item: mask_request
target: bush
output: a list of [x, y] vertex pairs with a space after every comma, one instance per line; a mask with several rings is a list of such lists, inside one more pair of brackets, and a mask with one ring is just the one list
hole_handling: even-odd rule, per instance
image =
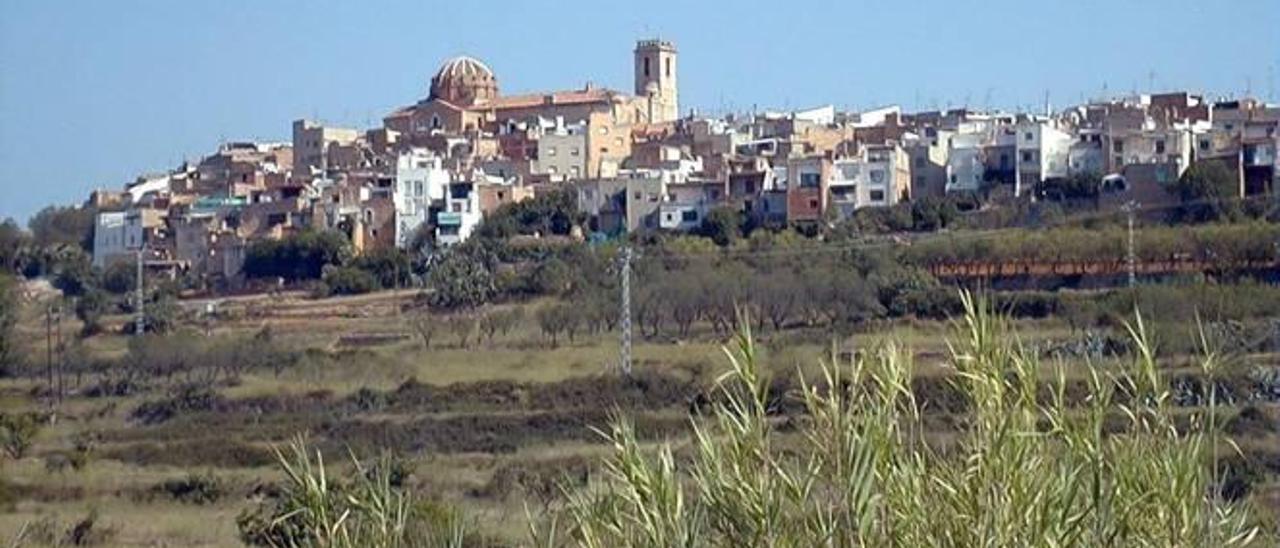
[[570, 189], [561, 189], [550, 192], [539, 193], [533, 198], [519, 202], [503, 204], [485, 218], [483, 223], [477, 228], [475, 236], [482, 239], [503, 239], [518, 235], [529, 235], [537, 233], [543, 235], [568, 235], [573, 226], [583, 224], [586, 216], [578, 210], [576, 193]]
[[412, 280], [414, 269], [410, 256], [400, 249], [392, 247], [368, 251], [352, 260], [349, 267], [368, 273], [376, 280], [378, 288], [386, 289], [408, 286]]
[[61, 246], [75, 246], [85, 251], [91, 251], [97, 211], [93, 208], [73, 206], [66, 207], [56, 206], [48, 206], [35, 214], [27, 223], [36, 244], [44, 247]]
[[432, 307], [446, 310], [473, 309], [489, 302], [493, 299], [496, 293], [496, 285], [492, 267], [494, 259], [490, 253], [479, 244], [463, 244], [447, 251], [428, 273], [429, 300]]
[[227, 494], [227, 488], [224, 482], [210, 472], [202, 474], [188, 474], [185, 478], [165, 480], [152, 488], [153, 493], [170, 497], [175, 501], [187, 504], [202, 505], [215, 504]]
[[20, 312], [20, 304], [17, 293], [15, 278], [5, 273], [0, 273], [0, 378], [12, 375], [16, 370], [19, 357], [18, 342], [15, 331]]
[[365, 270], [355, 267], [331, 267], [326, 268], [322, 278], [323, 282], [321, 292], [326, 295], [355, 295], [373, 292], [383, 287], [375, 275]]
[[258, 240], [247, 248], [243, 271], [250, 278], [276, 277], [292, 280], [312, 280], [321, 278], [325, 265], [341, 265], [347, 261], [351, 253], [350, 244], [342, 233], [335, 231], [308, 231], [279, 240]]
[[33, 413], [0, 413], [0, 448], [11, 458], [16, 460], [22, 459], [30, 448], [42, 427], [41, 418]]

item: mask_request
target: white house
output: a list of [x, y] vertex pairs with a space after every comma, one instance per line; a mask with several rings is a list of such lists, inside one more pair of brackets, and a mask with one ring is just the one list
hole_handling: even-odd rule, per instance
[[1035, 117], [1019, 120], [1015, 127], [1016, 141], [1017, 169], [1015, 183], [1015, 196], [1034, 188], [1041, 182], [1048, 179], [1065, 177], [1068, 173], [1071, 147], [1075, 140], [1072, 135], [1057, 128], [1055, 122], [1043, 118]]
[[864, 147], [858, 156], [834, 161], [829, 187], [831, 207], [836, 208], [842, 218], [847, 218], [857, 209], [865, 207], [890, 206], [896, 204], [910, 184], [910, 176], [906, 152], [897, 145]]
[[982, 152], [984, 135], [976, 133], [961, 133], [953, 135], [950, 139], [950, 148], [947, 159], [947, 175], [946, 192], [976, 191], [980, 189], [984, 181], [985, 171]]
[[443, 202], [443, 208], [436, 214], [436, 241], [439, 245], [448, 246], [460, 243], [468, 238], [482, 219], [479, 195], [474, 182], [454, 182], [447, 185]]
[[432, 204], [443, 201], [450, 178], [449, 173], [444, 167], [442, 159], [423, 149], [411, 149], [400, 154], [397, 159], [395, 187], [393, 193], [396, 212], [395, 242], [397, 247], [404, 248], [408, 246], [415, 230], [428, 221]]
[[125, 230], [126, 218], [126, 212], [99, 212], [96, 217], [94, 234], [93, 263], [94, 267], [104, 267], [108, 262], [129, 252], [130, 248], [126, 244]]

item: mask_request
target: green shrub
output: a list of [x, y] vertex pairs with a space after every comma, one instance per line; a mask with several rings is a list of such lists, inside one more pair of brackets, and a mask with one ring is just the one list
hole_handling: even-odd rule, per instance
[[23, 458], [33, 443], [42, 426], [40, 416], [34, 413], [0, 413], [0, 448], [11, 458], [17, 460]]
[[228, 490], [224, 482], [210, 472], [202, 474], [192, 473], [183, 478], [165, 480], [152, 488], [153, 493], [167, 496], [175, 501], [188, 504], [203, 505], [216, 503], [226, 495]]
[[326, 269], [323, 275], [323, 293], [327, 295], [355, 295], [368, 293], [379, 289], [383, 287], [376, 276], [368, 271], [355, 267], [332, 267]]

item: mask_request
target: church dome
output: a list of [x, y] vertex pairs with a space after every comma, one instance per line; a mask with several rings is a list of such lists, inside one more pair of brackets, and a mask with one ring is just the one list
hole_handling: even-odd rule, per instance
[[459, 56], [446, 61], [431, 80], [430, 99], [440, 99], [462, 106], [469, 106], [495, 98], [498, 94], [497, 81], [493, 71], [482, 62], [469, 56]]

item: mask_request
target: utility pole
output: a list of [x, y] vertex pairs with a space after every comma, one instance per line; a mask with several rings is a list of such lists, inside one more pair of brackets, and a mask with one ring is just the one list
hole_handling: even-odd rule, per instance
[[56, 375], [57, 385], [57, 400], [60, 405], [62, 403], [65, 391], [64, 371], [65, 367], [65, 349], [62, 336], [62, 308], [60, 304], [56, 306], [54, 315], [55, 331], [55, 347], [57, 355], [57, 371]]
[[1135, 201], [1131, 200], [1122, 207], [1127, 215], [1127, 252], [1128, 274], [1128, 285], [1131, 289], [1136, 286], [1136, 257], [1134, 227], [1135, 223], [1135, 212], [1138, 205]]
[[144, 335], [146, 322], [144, 310], [145, 305], [144, 278], [143, 251], [140, 247], [136, 254], [135, 305], [136, 303], [135, 335], [140, 336]]
[[46, 306], [46, 371], [49, 394], [49, 404], [51, 408], [54, 406], [55, 399], [53, 394], [55, 386], [53, 368], [53, 338], [52, 334], [53, 328], [53, 317], [54, 309], [52, 304]]
[[630, 283], [631, 271], [632, 249], [629, 245], [622, 249], [622, 266], [620, 270], [621, 282], [621, 314], [620, 327], [622, 339], [621, 344], [621, 369], [624, 375], [629, 377], [632, 371], [631, 364], [632, 329]]

